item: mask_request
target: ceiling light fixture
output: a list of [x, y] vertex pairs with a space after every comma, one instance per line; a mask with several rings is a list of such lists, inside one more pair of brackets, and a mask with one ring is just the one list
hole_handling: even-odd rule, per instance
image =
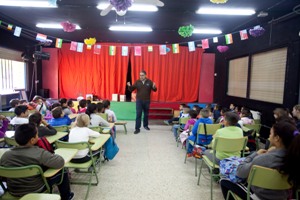
[[[139, 4], [135, 3], [133, 4], [132, 5], [132, 6], [128, 8], [128, 11], [137, 11], [150, 12], [154, 12], [158, 11], [158, 8], [156, 6], [147, 4]], [[103, 10], [107, 8], [110, 5], [106, 3], [99, 3], [97, 7], [99, 10]], [[115, 10], [115, 8], [111, 8], [114, 10]]]
[[251, 15], [255, 14], [255, 10], [251, 9], [245, 9], [227, 8], [200, 8], [195, 12], [198, 14], [204, 14], [221, 15]]
[[222, 31], [218, 29], [199, 29], [195, 28], [193, 32], [193, 34], [222, 34]]
[[109, 27], [109, 30], [114, 31], [125, 31], [140, 32], [152, 32], [152, 28], [151, 27], [143, 26], [113, 26]]
[[39, 1], [29, 0], [30, 1], [24, 0], [0, 0], [0, 6], [10, 6], [27, 7], [31, 7], [48, 8], [55, 8], [57, 7], [55, 3], [51, 3], [49, 0], [41, 1], [43, 0]]
[[[63, 26], [60, 24], [53, 23], [53, 24], [42, 23], [38, 23], [37, 22], [36, 27], [41, 28], [57, 29], [63, 29]], [[80, 30], [82, 28], [78, 25], [76, 25], [76, 30]]]

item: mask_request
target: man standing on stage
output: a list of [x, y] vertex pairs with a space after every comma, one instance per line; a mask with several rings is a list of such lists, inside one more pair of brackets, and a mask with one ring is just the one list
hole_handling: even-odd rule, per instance
[[149, 112], [150, 100], [151, 90], [156, 91], [157, 91], [157, 89], [155, 83], [151, 81], [152, 80], [146, 78], [146, 73], [143, 69], [140, 73], [140, 79], [138, 80], [131, 86], [130, 82], [127, 82], [128, 88], [130, 91], [137, 90], [136, 103], [136, 121], [134, 134], [138, 134], [140, 132], [141, 122], [142, 112], [144, 112], [144, 114], [143, 125], [146, 130], [151, 130], [148, 126], [148, 116]]

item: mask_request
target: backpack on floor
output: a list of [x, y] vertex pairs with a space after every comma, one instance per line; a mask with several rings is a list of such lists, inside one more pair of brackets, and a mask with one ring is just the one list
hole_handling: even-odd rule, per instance
[[114, 137], [110, 137], [105, 144], [105, 150], [104, 154], [105, 158], [109, 159], [107, 160], [112, 160], [119, 151], [119, 148], [115, 142], [113, 138]]

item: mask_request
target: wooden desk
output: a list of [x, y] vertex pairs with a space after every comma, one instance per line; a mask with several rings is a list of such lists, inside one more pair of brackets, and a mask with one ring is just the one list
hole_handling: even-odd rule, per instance
[[92, 138], [88, 141], [91, 143], [93, 143], [93, 146], [91, 148], [92, 151], [95, 151], [101, 148], [104, 144], [111, 136], [108, 134], [102, 134], [98, 137], [96, 138]]
[[61, 199], [60, 195], [56, 194], [52, 194], [36, 193], [32, 193], [28, 194], [22, 197], [20, 200], [61, 200]]
[[60, 139], [66, 136], [67, 134], [68, 136], [68, 132], [58, 132], [54, 135], [48, 136], [46, 136], [46, 138], [50, 144], [54, 143], [55, 141]]
[[[64, 158], [65, 164], [69, 162], [76, 154], [79, 151], [76, 149], [60, 148], [55, 150], [55, 154], [62, 156]], [[62, 169], [51, 169], [53, 168], [46, 170], [44, 173], [44, 175], [46, 178], [51, 177], [53, 176], [61, 170]]]
[[73, 114], [75, 113], [68, 115], [68, 116], [71, 120], [77, 117], [79, 115], [77, 114]]

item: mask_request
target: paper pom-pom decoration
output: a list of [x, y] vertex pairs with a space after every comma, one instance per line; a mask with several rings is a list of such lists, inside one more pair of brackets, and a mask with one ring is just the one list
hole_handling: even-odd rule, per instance
[[64, 21], [66, 22], [61, 22], [61, 24], [63, 28], [64, 31], [67, 32], [71, 32], [75, 31], [76, 27], [76, 25], [69, 22], [70, 21]]
[[84, 43], [87, 45], [94, 45], [96, 42], [96, 38], [90, 38], [88, 39], [84, 39]]
[[132, 4], [132, 0], [110, 0], [110, 4], [115, 7], [116, 11], [124, 11], [128, 9]]
[[185, 38], [185, 37], [189, 37], [192, 36], [194, 29], [195, 28], [191, 25], [187, 25], [189, 26], [181, 26], [178, 31], [179, 35]]
[[254, 37], [258, 37], [264, 34], [265, 30], [263, 27], [257, 26], [255, 27], [254, 28], [249, 30], [249, 34]]
[[227, 46], [223, 46], [219, 45], [218, 47], [217, 45], [217, 50], [221, 53], [223, 53], [229, 50], [229, 47]]
[[223, 4], [227, 2], [229, 0], [209, 0], [213, 3], [218, 4]]

